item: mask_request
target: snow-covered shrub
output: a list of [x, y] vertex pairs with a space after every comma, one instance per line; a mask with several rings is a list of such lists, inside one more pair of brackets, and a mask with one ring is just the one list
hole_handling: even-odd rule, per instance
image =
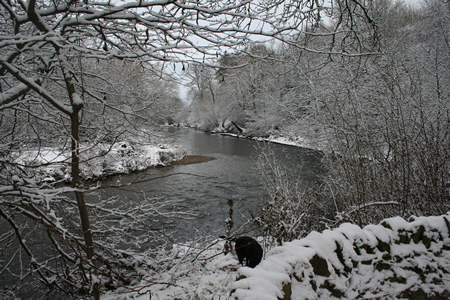
[[153, 260], [159, 264], [152, 266], [151, 271], [144, 276], [141, 282], [136, 285], [129, 286], [128, 289], [120, 288], [103, 296], [102, 299], [109, 300], [113, 300], [125, 298], [128, 299], [203, 299], [226, 299], [230, 288], [235, 279], [235, 270], [240, 267], [236, 258], [232, 253], [224, 254], [223, 251], [225, 240], [221, 239], [215, 239], [211, 237], [203, 237], [198, 240], [181, 244], [174, 244], [172, 248], [165, 253], [159, 253], [159, 256]]
[[264, 148], [257, 162], [258, 174], [269, 196], [265, 202], [259, 214], [252, 219], [263, 234], [274, 238], [279, 244], [306, 236], [312, 230], [319, 230], [322, 226], [321, 221], [323, 217], [323, 208], [320, 207], [320, 202], [317, 201], [316, 194], [311, 188], [307, 190], [303, 187], [302, 182], [297, 179], [290, 171], [277, 162], [275, 155]]
[[362, 65], [360, 59], [345, 59], [329, 65], [322, 77], [311, 79], [317, 88], [316, 119], [328, 135], [328, 150], [335, 152], [328, 156], [326, 162], [329, 174], [326, 180], [328, 197], [336, 203], [336, 213], [352, 211], [349, 219], [361, 226], [397, 215], [404, 217], [411, 215], [440, 215], [450, 210], [449, 184], [450, 180], [449, 166], [450, 160], [449, 149], [450, 135], [448, 118], [450, 85], [449, 60], [446, 34], [450, 29], [448, 14], [448, 5], [439, 1], [428, 1], [420, 10], [387, 1], [385, 10], [377, 12], [380, 32], [389, 33], [383, 36], [383, 54]]

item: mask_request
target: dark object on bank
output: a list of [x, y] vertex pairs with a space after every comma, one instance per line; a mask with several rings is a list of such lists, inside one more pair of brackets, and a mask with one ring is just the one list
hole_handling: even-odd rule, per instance
[[207, 162], [208, 161], [216, 159], [214, 157], [199, 155], [188, 155], [183, 158], [177, 161], [173, 161], [172, 160], [171, 165], [183, 165], [199, 163]]
[[244, 266], [244, 259], [245, 261], [245, 266], [253, 268], [260, 263], [263, 255], [263, 249], [256, 240], [250, 237], [244, 236], [240, 237], [228, 238], [224, 236], [220, 237], [230, 241], [235, 242], [235, 250], [240, 264]]

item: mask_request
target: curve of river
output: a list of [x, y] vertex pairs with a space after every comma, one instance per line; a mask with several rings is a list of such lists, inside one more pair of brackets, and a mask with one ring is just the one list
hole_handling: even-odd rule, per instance
[[192, 211], [196, 216], [189, 219], [177, 218], [168, 224], [154, 220], [158, 229], [176, 233], [175, 237], [180, 240], [194, 240], [199, 234], [222, 235], [225, 231], [225, 225], [224, 221], [228, 214], [227, 199], [232, 198], [234, 202], [234, 220], [235, 228], [243, 224], [250, 215], [250, 212], [256, 213], [262, 207], [264, 199], [267, 195], [256, 173], [256, 161], [258, 154], [269, 149], [278, 157], [279, 162], [291, 170], [293, 175], [307, 182], [313, 182], [317, 179], [315, 175], [320, 171], [320, 158], [318, 152], [307, 149], [285, 145], [261, 142], [216, 134], [211, 134], [196, 130], [181, 128], [167, 128], [167, 134], [170, 142], [186, 149], [188, 155], [205, 155], [217, 158], [207, 162], [148, 169], [147, 171], [125, 175], [110, 177], [101, 181], [102, 185], [133, 184], [119, 188], [105, 188], [96, 191], [94, 195], [86, 195], [87, 200], [101, 197], [120, 196], [123, 201], [139, 202], [145, 197], [150, 198], [157, 197], [176, 202], [171, 208], [175, 211], [182, 212]]

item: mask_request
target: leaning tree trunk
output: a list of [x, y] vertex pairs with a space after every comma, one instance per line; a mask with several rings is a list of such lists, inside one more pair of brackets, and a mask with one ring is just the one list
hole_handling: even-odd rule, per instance
[[[72, 104], [73, 112], [71, 116], [71, 129], [72, 141], [71, 145], [72, 155], [72, 168], [71, 172], [72, 178], [72, 184], [75, 189], [81, 186], [80, 169], [79, 131], [80, 121], [80, 111], [82, 107], [82, 104]], [[78, 207], [81, 223], [82, 231], [84, 236], [87, 259], [92, 261], [90, 262], [95, 265], [94, 258], [94, 246], [93, 239], [88, 212], [84, 196], [84, 192], [79, 191], [75, 191], [75, 195]], [[100, 299], [99, 284], [95, 283], [92, 287], [91, 293], [95, 300]]]
[[[80, 123], [79, 116], [79, 112], [81, 108], [81, 105], [73, 105], [74, 110], [71, 119], [71, 124], [72, 144], [71, 142], [72, 159], [71, 163], [72, 167], [71, 173], [72, 177], [72, 185], [76, 188], [80, 187], [81, 183], [80, 172], [79, 129]], [[94, 256], [94, 250], [92, 233], [90, 225], [89, 217], [87, 207], [85, 202], [84, 193], [80, 191], [75, 191], [75, 195], [79, 211], [82, 229], [84, 236], [86, 251], [87, 258], [91, 260]]]
[[[80, 170], [80, 136], [79, 134], [81, 121], [80, 118], [81, 109], [83, 108], [83, 103], [76, 91], [73, 80], [65, 66], [68, 65], [65, 56], [61, 54], [61, 49], [58, 49], [60, 63], [71, 105], [73, 111], [69, 112], [71, 123], [71, 168], [72, 184], [74, 188], [79, 188], [81, 185]], [[85, 249], [88, 260], [94, 258], [94, 247], [88, 212], [84, 197], [84, 193], [80, 191], [75, 191], [76, 199], [80, 216], [81, 224], [85, 242]]]
[[[72, 186], [77, 189], [81, 187], [80, 168], [80, 133], [79, 135], [81, 121], [80, 117], [83, 104], [82, 100], [76, 92], [72, 77], [69, 74], [64, 66], [67, 63], [64, 56], [60, 55], [61, 67], [69, 96], [72, 109], [70, 113], [71, 127], [71, 166]], [[93, 265], [95, 264], [94, 257], [94, 245], [92, 232], [89, 219], [89, 215], [86, 204], [83, 191], [75, 191], [75, 196], [79, 212], [82, 230], [84, 236], [85, 246], [85, 250], [87, 258]], [[100, 299], [99, 288], [99, 284], [95, 283], [91, 288], [91, 295], [96, 299]]]

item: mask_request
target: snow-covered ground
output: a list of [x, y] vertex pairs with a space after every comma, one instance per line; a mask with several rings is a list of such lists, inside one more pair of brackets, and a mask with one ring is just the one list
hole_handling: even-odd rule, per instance
[[290, 242], [271, 250], [264, 261], [254, 269], [242, 268], [237, 272], [243, 279], [237, 281], [231, 286], [234, 291], [231, 299], [282, 299], [286, 293], [291, 293], [291, 299], [426, 299], [432, 296], [438, 297], [432, 299], [445, 299], [450, 296], [450, 213], [443, 216], [411, 218], [410, 223], [399, 217], [387, 219], [377, 225], [371, 225], [361, 228], [352, 224], [345, 224], [334, 230], [326, 230], [322, 233], [313, 232], [303, 239]]
[[[327, 148], [327, 143], [325, 138], [321, 139], [322, 140], [315, 139], [315, 142], [307, 138], [298, 136], [271, 135], [267, 138], [257, 137], [252, 137], [250, 138], [257, 141], [261, 141], [281, 144], [286, 145], [299, 147], [322, 151]], [[246, 136], [232, 133], [214, 132], [212, 133], [218, 133], [222, 135], [230, 136], [238, 138], [249, 138]]]
[[[142, 144], [132, 143], [128, 141], [121, 141], [112, 145], [103, 143], [94, 145], [89, 145], [81, 149], [81, 175], [83, 179], [90, 180], [116, 174], [127, 174], [136, 171], [144, 170], [150, 167], [170, 165], [170, 162], [183, 158], [186, 154], [185, 150], [173, 145], [151, 144]], [[22, 165], [33, 166], [40, 166], [34, 170], [37, 181], [44, 181], [53, 182], [59, 180], [70, 180], [70, 151], [65, 149], [45, 148], [29, 150], [22, 151], [14, 154], [16, 158], [15, 162]]]
[[[212, 239], [201, 243], [196, 243], [181, 245], [173, 245], [173, 250], [169, 255], [173, 260], [170, 268], [165, 272], [149, 274], [148, 281], [144, 280], [138, 285], [105, 294], [100, 298], [103, 300], [117, 300], [134, 299], [138, 300], [159, 299], [227, 299], [230, 293], [230, 289], [235, 281], [237, 274], [237, 270], [241, 267], [234, 253], [223, 254], [225, 241], [220, 239]], [[263, 239], [259, 239], [260, 243], [264, 245]], [[130, 288], [137, 290], [134, 292], [130, 292]]]
[[370, 225], [363, 228], [350, 224], [344, 224], [334, 230], [327, 230], [322, 233], [313, 232], [303, 239], [293, 241], [271, 249], [265, 246], [266, 254], [262, 262], [254, 269], [239, 266], [235, 254], [222, 254], [224, 241], [214, 240], [209, 244], [185, 246], [174, 245], [172, 269], [152, 276], [152, 280], [161, 284], [149, 284], [145, 281], [134, 287], [140, 292], [132, 292], [125, 290], [103, 295], [102, 300], [137, 299], [141, 300], [154, 299], [282, 299], [286, 293], [291, 293], [291, 299], [426, 299], [431, 292], [444, 298], [450, 296], [450, 213], [444, 216], [411, 218], [410, 223], [399, 217], [385, 220], [380, 225]]

